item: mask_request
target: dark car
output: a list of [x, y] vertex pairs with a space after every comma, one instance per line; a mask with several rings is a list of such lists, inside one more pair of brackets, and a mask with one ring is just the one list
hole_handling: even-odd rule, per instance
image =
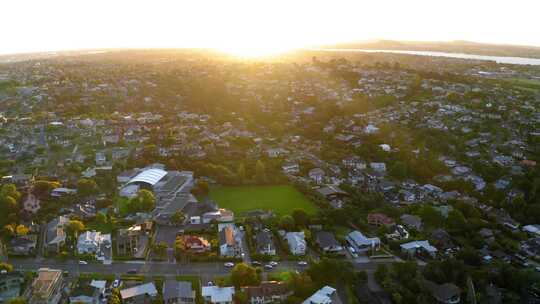
[[135, 269], [130, 269], [132, 270], [129, 270], [128, 269], [127, 274], [136, 274], [137, 272], [137, 270]]

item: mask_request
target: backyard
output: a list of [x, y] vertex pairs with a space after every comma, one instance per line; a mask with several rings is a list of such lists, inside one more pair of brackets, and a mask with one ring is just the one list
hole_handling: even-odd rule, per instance
[[238, 217], [248, 211], [257, 210], [271, 210], [277, 215], [291, 214], [294, 209], [303, 209], [309, 214], [314, 214], [318, 208], [311, 202], [300, 192], [293, 187], [288, 185], [277, 185], [273, 186], [243, 186], [227, 187], [223, 186], [210, 188], [210, 198], [218, 203], [220, 207], [232, 210]]

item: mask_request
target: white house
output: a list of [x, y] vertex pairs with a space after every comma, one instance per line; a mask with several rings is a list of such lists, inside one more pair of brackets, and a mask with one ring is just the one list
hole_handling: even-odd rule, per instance
[[290, 232], [286, 233], [285, 238], [287, 241], [289, 246], [290, 252], [294, 255], [304, 255], [306, 251], [307, 246], [304, 233], [303, 231], [301, 232]]
[[120, 292], [123, 303], [136, 302], [144, 300], [148, 297], [153, 298], [157, 297], [158, 293], [157, 289], [154, 283], [150, 282], [145, 284], [139, 285], [129, 288], [121, 290]]
[[325, 175], [325, 171], [320, 168], [313, 168], [315, 169], [311, 169], [308, 174], [309, 176], [315, 183], [320, 184], [323, 182]]
[[85, 254], [90, 253], [94, 254], [99, 252], [101, 245], [111, 245], [111, 234], [103, 234], [97, 231], [87, 231], [78, 236], [77, 249], [79, 254]]
[[346, 239], [348, 243], [352, 246], [358, 251], [365, 251], [369, 249], [378, 248], [380, 245], [380, 239], [377, 237], [370, 238], [365, 236], [359, 231], [353, 231], [347, 235]]
[[429, 241], [425, 240], [426, 241], [414, 241], [406, 243], [400, 245], [401, 249], [402, 252], [406, 253], [410, 256], [413, 256], [417, 254], [417, 253], [424, 252], [434, 257], [437, 253], [437, 249], [434, 247], [430, 245]]
[[202, 296], [206, 303], [219, 304], [233, 304], [233, 297], [235, 292], [234, 287], [229, 287], [207, 286], [203, 286], [202, 289]]
[[325, 286], [316, 292], [302, 303], [303, 304], [340, 304], [341, 302], [337, 293], [336, 289], [329, 286]]

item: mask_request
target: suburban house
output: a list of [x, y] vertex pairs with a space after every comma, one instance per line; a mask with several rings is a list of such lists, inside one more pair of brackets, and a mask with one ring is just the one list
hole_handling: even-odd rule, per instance
[[305, 300], [302, 304], [341, 304], [341, 301], [337, 293], [336, 289], [329, 286], [325, 286], [316, 292], [311, 296]]
[[281, 303], [288, 297], [293, 294], [291, 290], [290, 292], [284, 282], [270, 281], [262, 281], [259, 286], [254, 286], [242, 287], [242, 291], [247, 295], [248, 303], [253, 304], [258, 304]]
[[234, 213], [231, 211], [226, 209], [220, 208], [218, 210], [212, 211], [207, 212], [202, 215], [202, 223], [205, 224], [211, 223], [214, 220], [221, 223], [232, 222], [234, 221]]
[[41, 207], [40, 201], [36, 196], [31, 193], [28, 193], [22, 200], [22, 202], [23, 210], [29, 214], [33, 214], [32, 215], [37, 213]]
[[298, 163], [288, 162], [282, 165], [282, 169], [285, 174], [295, 174], [299, 173], [300, 169], [300, 168]]
[[186, 281], [166, 280], [163, 285], [163, 300], [165, 304], [190, 304], [195, 303], [196, 294], [192, 287], [192, 283]]
[[183, 240], [187, 251], [195, 253], [201, 253], [205, 252], [210, 251], [211, 247], [209, 241], [202, 237], [190, 235], [182, 235], [184, 236], [180, 236]]
[[325, 174], [324, 170], [320, 168], [313, 168], [315, 169], [311, 169], [308, 173], [309, 178], [313, 180], [316, 184], [322, 184], [324, 180]]
[[123, 303], [152, 303], [154, 299], [158, 296], [158, 292], [153, 282], [149, 282], [151, 283], [147, 283], [129, 288], [120, 290], [120, 293]]
[[404, 226], [410, 229], [414, 229], [418, 231], [421, 231], [423, 227], [422, 221], [420, 217], [413, 215], [407, 214], [403, 214], [400, 218]]
[[342, 252], [343, 248], [339, 242], [337, 241], [332, 233], [325, 231], [318, 231], [315, 236], [315, 240], [319, 247], [326, 253], [337, 253]]
[[19, 296], [21, 292], [21, 287], [24, 282], [24, 278], [22, 274], [18, 272], [12, 272], [6, 273], [2, 272], [0, 275], [0, 303], [4, 303], [8, 300]]
[[266, 229], [264, 229], [256, 234], [255, 239], [256, 241], [257, 253], [264, 255], [276, 255], [276, 249], [274, 244], [272, 232]]
[[111, 234], [103, 234], [97, 231], [87, 231], [79, 235], [77, 243], [77, 250], [79, 254], [89, 254], [87, 253], [95, 254], [99, 252], [102, 245], [111, 245]]
[[428, 291], [430, 292], [436, 303], [445, 304], [457, 304], [461, 302], [460, 296], [461, 292], [460, 288], [455, 285], [451, 283], [438, 284], [434, 282], [426, 280], [423, 280], [423, 284]]
[[337, 209], [342, 208], [344, 203], [344, 198], [348, 197], [348, 193], [339, 188], [338, 186], [334, 185], [328, 185], [317, 189], [317, 192], [327, 200], [329, 201], [330, 205]]
[[299, 232], [288, 232], [285, 234], [285, 238], [287, 241], [291, 254], [296, 255], [305, 255], [307, 247], [307, 242], [306, 244], [305, 236], [303, 231]]
[[144, 252], [148, 244], [149, 239], [153, 226], [153, 222], [149, 221], [145, 221], [145, 222], [138, 224], [132, 226], [126, 229], [119, 229], [117, 233], [116, 241], [117, 253], [118, 255], [127, 256], [132, 256], [136, 258], [140, 258], [144, 256]]
[[38, 239], [37, 235], [33, 234], [29, 234], [27, 235], [17, 236], [12, 239], [9, 243], [9, 253], [16, 255], [30, 255], [36, 253], [37, 239]]
[[411, 257], [415, 256], [419, 254], [426, 254], [434, 258], [437, 253], [437, 248], [434, 247], [429, 244], [429, 241], [413, 241], [411, 242], [405, 243], [400, 245], [401, 251]]
[[[106, 282], [105, 280], [92, 280], [91, 282], [85, 281], [79, 281], [78, 284], [86, 284], [86, 286], [79, 286], [75, 291], [71, 293], [69, 299], [70, 303], [96, 304], [99, 303], [100, 297], [105, 292]], [[78, 293], [77, 289], [80, 289]]]
[[227, 257], [237, 257], [241, 255], [242, 251], [241, 243], [241, 239], [234, 224], [219, 224], [218, 226], [220, 250], [220, 255]]
[[374, 249], [379, 248], [381, 243], [379, 238], [377, 237], [370, 238], [365, 236], [359, 231], [352, 231], [347, 235], [346, 239], [350, 246], [352, 246], [355, 250], [360, 252], [362, 251], [366, 251], [370, 249]]
[[432, 240], [435, 247], [439, 249], [444, 250], [452, 248], [454, 248], [454, 243], [450, 234], [445, 230], [441, 228], [437, 228], [439, 229], [436, 229], [431, 233], [430, 240]]
[[39, 268], [38, 271], [37, 276], [34, 280], [29, 288], [28, 292], [29, 296], [29, 304], [56, 304], [60, 302], [62, 295], [63, 284], [63, 280], [62, 271], [60, 270], [45, 268]]
[[539, 224], [535, 224], [533, 225], [526, 225], [522, 227], [522, 230], [530, 235], [535, 236], [540, 236], [540, 226]]
[[69, 222], [69, 218], [64, 216], [60, 216], [50, 221], [47, 225], [46, 238], [46, 243], [45, 243], [47, 251], [50, 252], [59, 253], [61, 248], [65, 243], [66, 238], [66, 234], [64, 228]]
[[206, 303], [217, 304], [233, 304], [233, 298], [235, 291], [234, 287], [229, 287], [207, 286], [203, 286], [202, 289], [202, 296]]
[[373, 225], [377, 227], [383, 226], [388, 227], [393, 226], [395, 223], [393, 219], [384, 214], [380, 213], [369, 213], [367, 217], [367, 220], [368, 224]]

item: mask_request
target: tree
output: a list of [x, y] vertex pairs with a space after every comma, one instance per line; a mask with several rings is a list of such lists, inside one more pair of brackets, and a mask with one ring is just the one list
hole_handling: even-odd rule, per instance
[[401, 161], [395, 161], [390, 168], [390, 174], [394, 177], [401, 180], [407, 177], [408, 175], [407, 169], [407, 165], [403, 162]]
[[84, 224], [81, 221], [77, 220], [70, 220], [66, 226], [66, 232], [72, 236], [75, 237], [77, 236], [79, 232], [83, 231], [85, 228]]
[[18, 297], [10, 299], [5, 303], [10, 304], [26, 304], [27, 302], [27, 300], [22, 297]]
[[16, 234], [19, 235], [27, 235], [29, 231], [29, 230], [25, 225], [21, 224], [16, 227]]
[[48, 196], [53, 189], [60, 187], [60, 183], [56, 182], [49, 181], [43, 180], [39, 180], [35, 182], [34, 183], [33, 188], [33, 192], [36, 196], [40, 197], [44, 197]]
[[7, 237], [12, 237], [15, 233], [16, 227], [13, 226], [15, 225], [8, 224], [4, 226], [2, 230], [2, 234]]
[[255, 178], [256, 182], [260, 183], [264, 183], [267, 181], [266, 172], [266, 167], [263, 161], [259, 160], [258, 159], [256, 163], [255, 174]]
[[181, 211], [176, 211], [171, 218], [171, 222], [174, 224], [182, 224], [186, 218], [185, 214]]
[[279, 224], [279, 226], [283, 229], [287, 231], [291, 231], [294, 229], [295, 223], [294, 219], [289, 215], [285, 215], [281, 217]]
[[292, 217], [294, 218], [295, 223], [297, 227], [306, 227], [309, 223], [309, 217], [307, 213], [302, 209], [294, 209], [292, 213]]
[[303, 273], [291, 272], [290, 274], [290, 278], [288, 282], [289, 288], [294, 291], [294, 295], [299, 298], [304, 299], [308, 297], [313, 293], [316, 288], [315, 284], [311, 278], [307, 273]]
[[97, 185], [95, 181], [91, 179], [82, 178], [78, 180], [77, 187], [78, 193], [81, 197], [85, 197], [97, 194], [99, 190]]
[[386, 264], [378, 264], [377, 267], [376, 272], [375, 270], [374, 276], [377, 282], [380, 284], [387, 278], [388, 274], [388, 268]]
[[141, 189], [137, 195], [138, 199], [139, 197], [141, 210], [146, 211], [150, 211], [154, 209], [155, 207], [155, 198], [152, 192], [148, 190], [145, 189]]
[[6, 197], [8, 196], [14, 198], [16, 201], [20, 199], [21, 195], [20, 192], [18, 192], [15, 185], [13, 184], [4, 184], [0, 190], [0, 197]]
[[244, 163], [240, 163], [238, 166], [237, 171], [237, 176], [240, 182], [243, 183], [246, 179], [246, 172]]
[[159, 242], [153, 246], [153, 249], [156, 254], [157, 255], [163, 258], [166, 254], [168, 246], [166, 242]]
[[231, 281], [235, 287], [248, 286], [255, 286], [259, 285], [261, 280], [260, 275], [255, 268], [248, 265], [244, 263], [239, 263], [232, 269], [231, 276]]
[[3, 196], [5, 197], [0, 197], [0, 206], [1, 210], [3, 210], [7, 213], [11, 213], [19, 211], [18, 210], [18, 205], [16, 199], [10, 196]]
[[198, 180], [196, 186], [193, 188], [192, 192], [194, 195], [201, 196], [207, 195], [209, 192], [209, 185], [207, 181], [203, 180]]
[[121, 304], [121, 297], [120, 292], [117, 288], [113, 288], [115, 289], [112, 289], [108, 304]]
[[444, 224], [444, 219], [442, 215], [434, 208], [428, 205], [426, 205], [421, 208], [420, 212], [420, 216], [422, 219], [425, 225], [429, 227], [439, 227], [443, 222]]
[[151, 191], [145, 189], [141, 189], [136, 196], [131, 199], [128, 203], [128, 208], [130, 213], [141, 212], [149, 212], [155, 208], [155, 197]]
[[98, 212], [95, 219], [96, 221], [99, 225], [103, 225], [107, 223], [107, 218], [105, 214], [101, 212]]
[[458, 210], [453, 210], [448, 213], [447, 224], [448, 229], [451, 231], [459, 232], [467, 229], [467, 222], [463, 214]]
[[151, 144], [143, 147], [143, 150], [142, 155], [145, 161], [150, 163], [156, 160], [159, 154], [157, 146], [153, 144]]
[[5, 263], [0, 263], [0, 271], [3, 271], [4, 270], [8, 272], [12, 272], [13, 270], [13, 266], [11, 264]]

